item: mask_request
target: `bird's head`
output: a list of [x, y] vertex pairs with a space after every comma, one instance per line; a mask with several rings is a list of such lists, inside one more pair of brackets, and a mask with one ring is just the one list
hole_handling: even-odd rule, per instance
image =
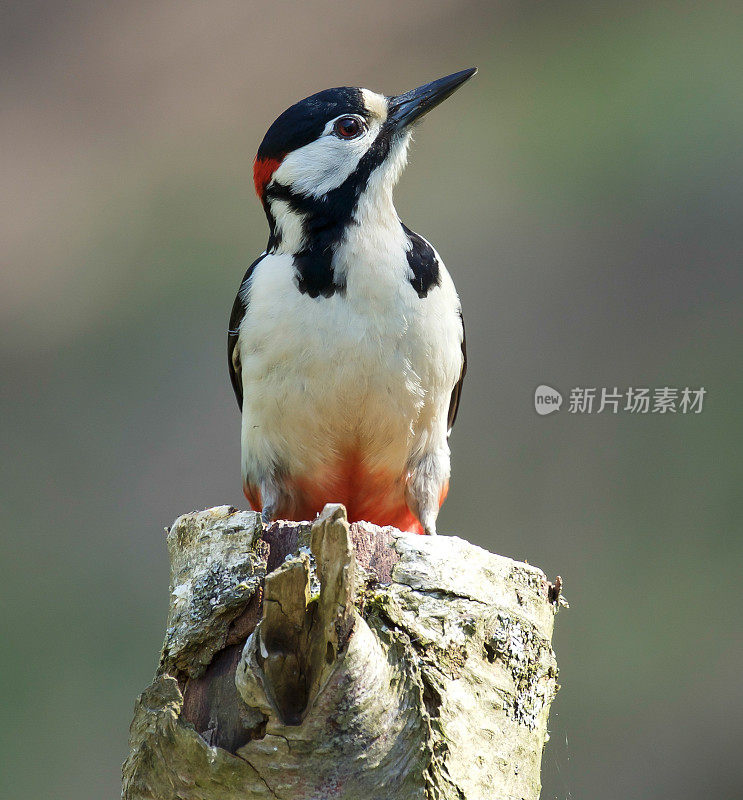
[[397, 96], [386, 96], [367, 89], [346, 87], [327, 89], [298, 102], [280, 115], [268, 130], [260, 146], [255, 160], [254, 177], [256, 191], [264, 206], [274, 235], [276, 220], [290, 211], [304, 219], [320, 217], [327, 224], [334, 224], [354, 214], [363, 195], [370, 194], [381, 202], [391, 201], [391, 191], [405, 163], [412, 125], [451, 94], [477, 71], [472, 68], [439, 79]]

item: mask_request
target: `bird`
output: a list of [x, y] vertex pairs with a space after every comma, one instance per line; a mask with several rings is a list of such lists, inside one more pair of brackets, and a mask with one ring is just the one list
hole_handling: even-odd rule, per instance
[[450, 467], [449, 435], [456, 419], [467, 364], [464, 322], [460, 300], [450, 275], [433, 245], [402, 223], [393, 203], [393, 190], [405, 165], [413, 126], [476, 73], [472, 67], [391, 97], [365, 88], [341, 87], [320, 91], [289, 107], [270, 125], [254, 160], [254, 184], [270, 227], [267, 248], [246, 271], [235, 299], [227, 330], [230, 379], [241, 411], [241, 463], [244, 494], [267, 526], [275, 519], [312, 520], [330, 501], [344, 504], [350, 521], [366, 521], [411, 532], [435, 535], [438, 512], [449, 490]]

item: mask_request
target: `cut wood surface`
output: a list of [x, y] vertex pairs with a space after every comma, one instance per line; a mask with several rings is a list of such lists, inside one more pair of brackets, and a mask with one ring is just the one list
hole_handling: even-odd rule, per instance
[[457, 537], [427, 537], [364, 523], [348, 524], [343, 506], [329, 504], [314, 523], [277, 522], [264, 531], [258, 514], [220, 507], [179, 517], [166, 535], [171, 562], [170, 605], [165, 640], [155, 681], [138, 698], [130, 731], [130, 751], [123, 770], [123, 799], [128, 800], [321, 800], [332, 798], [340, 800], [535, 800], [539, 797], [541, 757], [546, 738], [549, 707], [557, 689], [557, 668], [551, 642], [554, 615], [559, 604], [559, 581], [553, 587], [538, 568], [492, 554]]

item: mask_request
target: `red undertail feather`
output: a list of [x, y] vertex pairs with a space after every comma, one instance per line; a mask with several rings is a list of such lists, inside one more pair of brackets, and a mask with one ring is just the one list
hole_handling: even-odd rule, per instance
[[[278, 509], [278, 517], [298, 521], [314, 519], [328, 502], [341, 503], [346, 507], [349, 521], [367, 521], [382, 526], [393, 526], [401, 530], [422, 534], [423, 528], [406, 503], [403, 481], [365, 467], [359, 454], [355, 452], [346, 455], [328, 478], [320, 480], [316, 476], [295, 478], [290, 481], [290, 492], [296, 499], [295, 507]], [[245, 494], [252, 508], [257, 511], [261, 510], [261, 494], [255, 487], [245, 486]], [[448, 490], [448, 483], [440, 492], [439, 504], [443, 503]]]

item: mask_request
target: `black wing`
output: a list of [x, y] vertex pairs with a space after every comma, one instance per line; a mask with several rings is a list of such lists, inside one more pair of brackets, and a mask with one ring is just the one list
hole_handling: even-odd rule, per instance
[[463, 315], [461, 309], [459, 313], [462, 324], [462, 342], [461, 346], [463, 359], [463, 364], [459, 379], [456, 384], [452, 392], [448, 414], [448, 431], [450, 432], [455, 422], [458, 410], [463, 383], [467, 368], [466, 337]]
[[240, 408], [242, 411], [243, 394], [241, 370], [237, 345], [240, 326], [248, 308], [249, 298], [248, 299], [249, 288], [255, 268], [265, 256], [265, 252], [248, 268], [242, 281], [234, 302], [229, 322], [228, 335], [228, 363], [231, 382]]
[[400, 223], [410, 243], [410, 249], [405, 252], [411, 272], [409, 281], [421, 299], [426, 297], [430, 289], [441, 284], [441, 275], [438, 261], [434, 250], [428, 241], [410, 229], [404, 223]]

